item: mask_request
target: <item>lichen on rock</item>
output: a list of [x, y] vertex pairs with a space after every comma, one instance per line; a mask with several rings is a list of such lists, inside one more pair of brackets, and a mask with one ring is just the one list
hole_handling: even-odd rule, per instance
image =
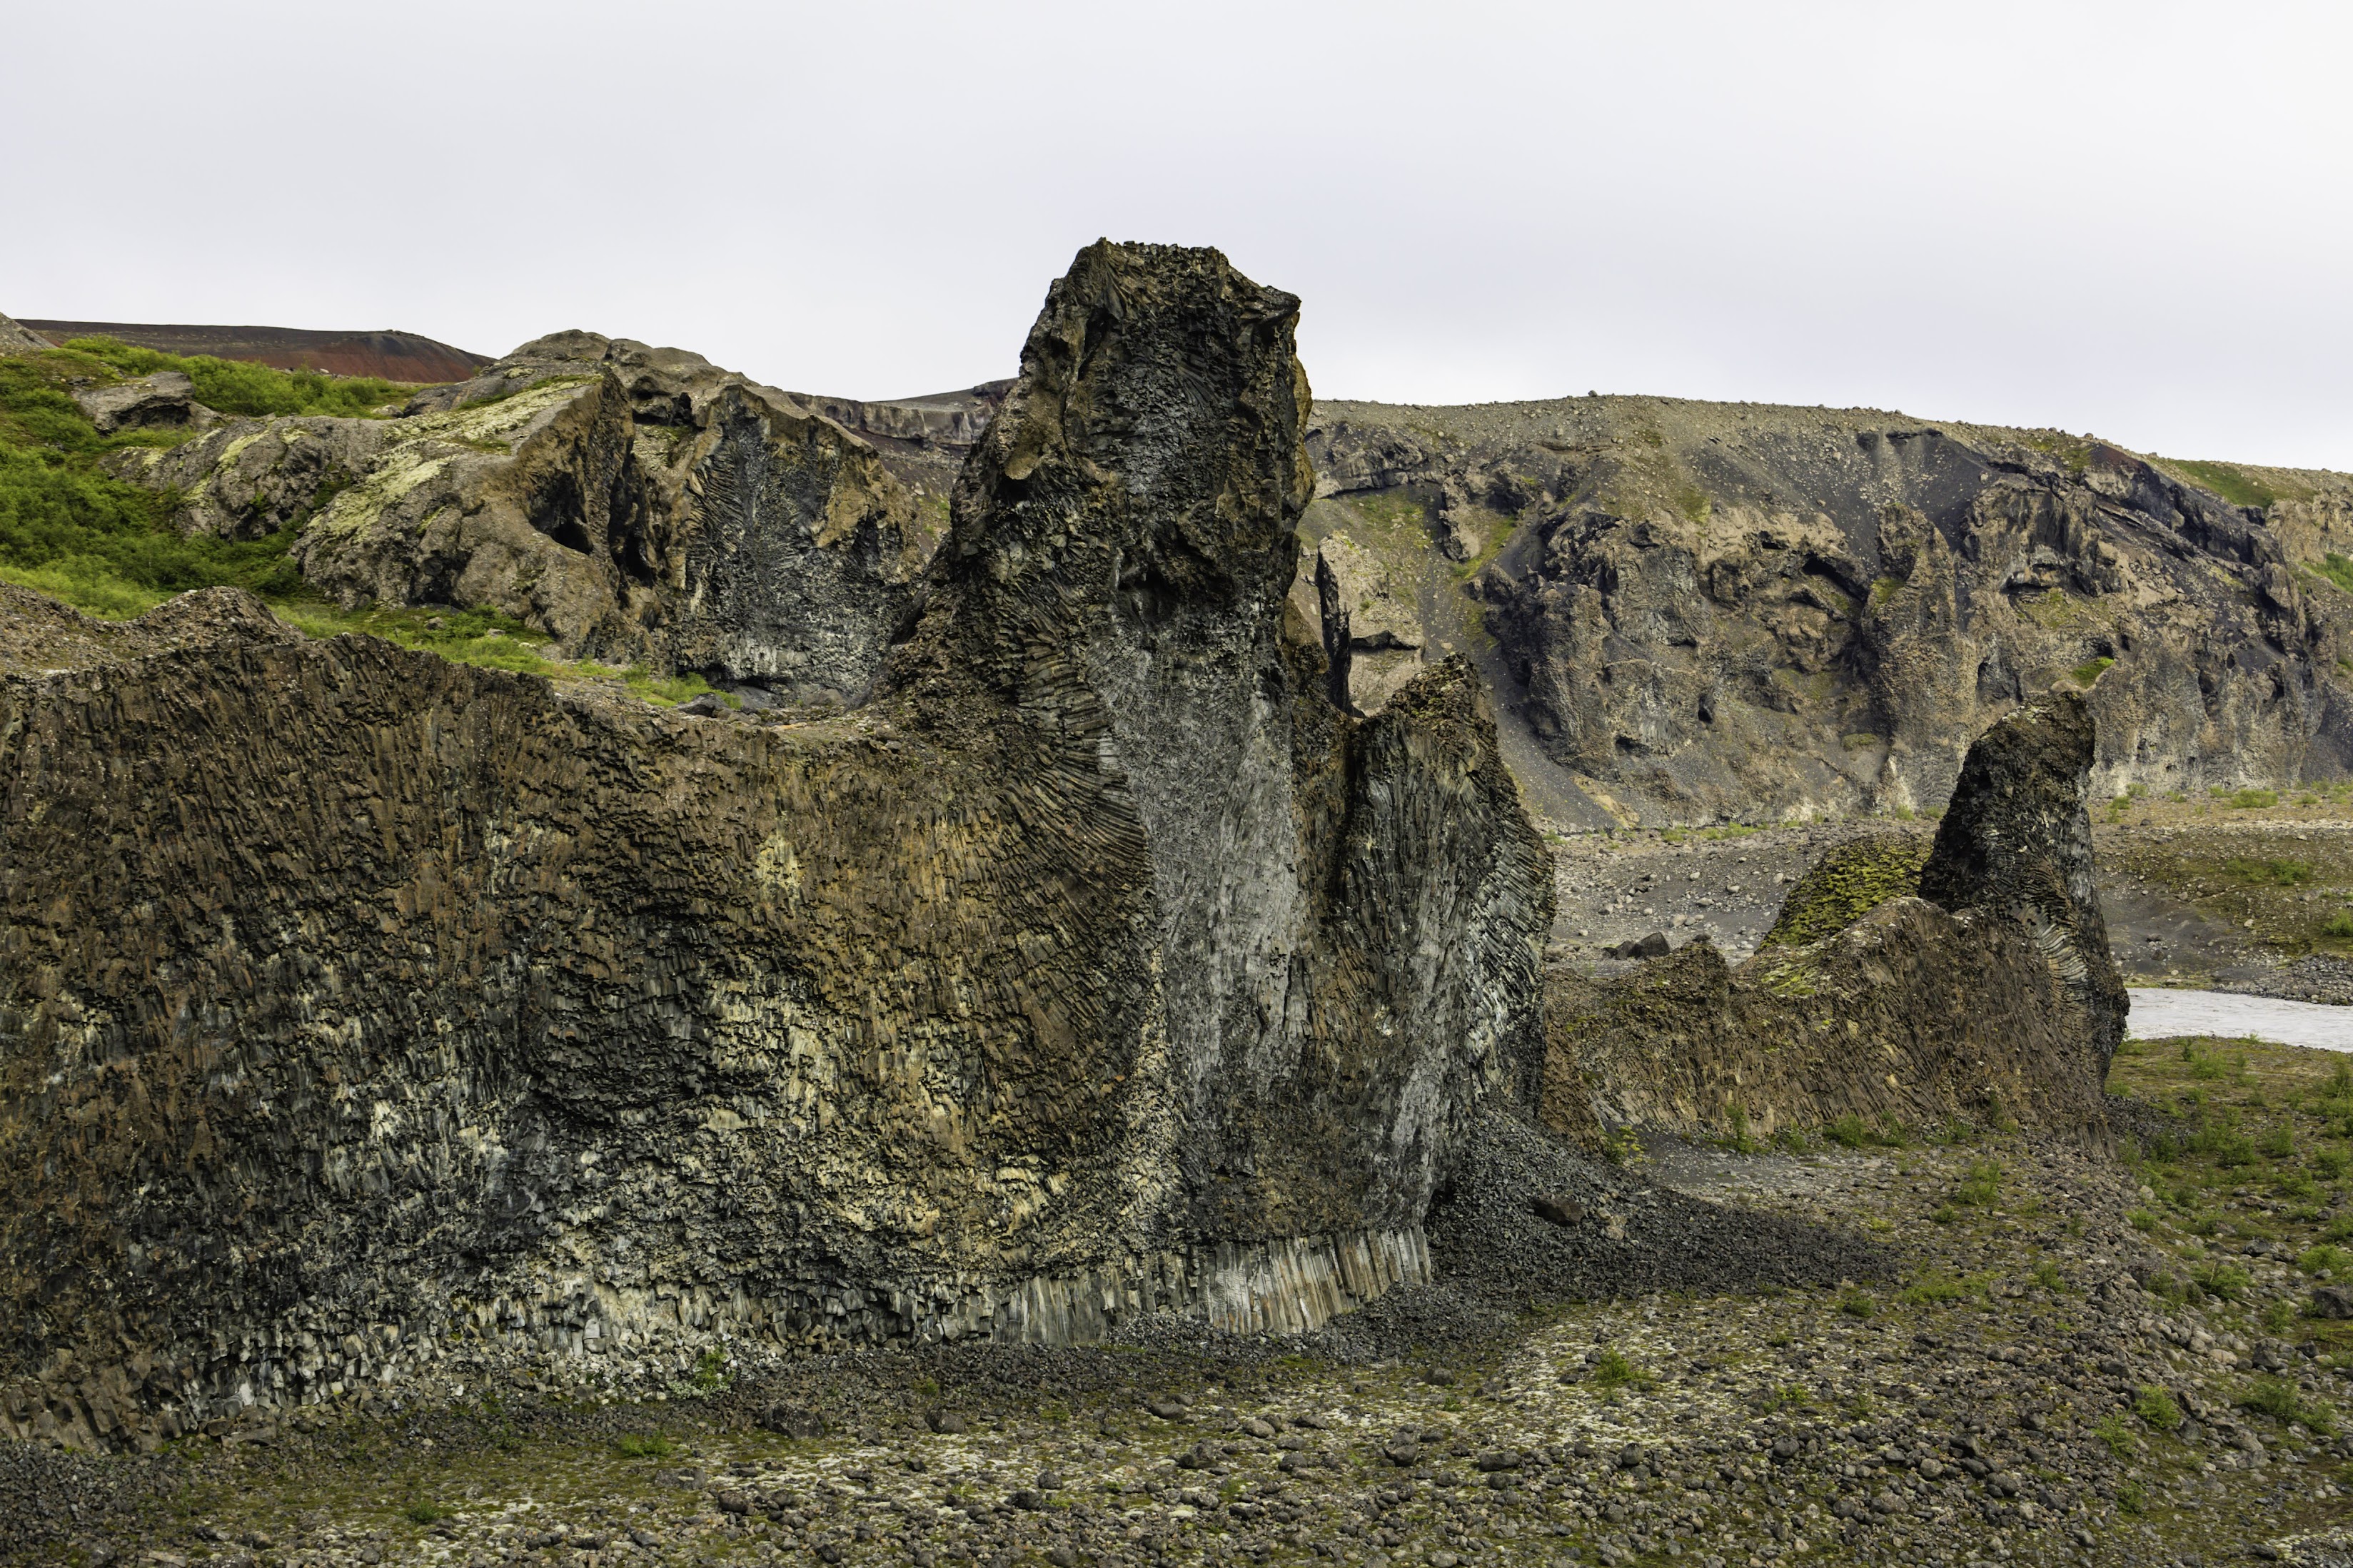
[[[0, 1300], [21, 1330], [0, 1352], [0, 1413], [94, 1442], [166, 1435], [236, 1402], [290, 1403], [431, 1376], [454, 1351], [506, 1361], [609, 1354], [675, 1365], [722, 1334], [767, 1352], [965, 1336], [1082, 1340], [1150, 1310], [1188, 1311], [1240, 1329], [1304, 1327], [1429, 1268], [1419, 1220], [1482, 1100], [1525, 1091], [1541, 1064], [1537, 947], [1550, 920], [1550, 866], [1502, 763], [1482, 689], [1460, 662], [1433, 666], [1368, 721], [1333, 708], [1316, 651], [1283, 632], [1306, 473], [1293, 298], [1243, 279], [1215, 251], [1092, 246], [1048, 297], [1016, 387], [957, 486], [953, 530], [871, 706], [817, 723], [701, 719], [349, 637], [314, 643], [164, 608], [154, 635], [35, 627], [63, 656], [16, 663], [0, 688]], [[579, 392], [424, 415], [517, 419], [507, 494], [576, 464], [643, 389], [614, 370]], [[837, 434], [718, 385], [687, 443], [799, 428], [825, 466], [849, 458]], [[449, 426], [417, 464], [475, 462]]]

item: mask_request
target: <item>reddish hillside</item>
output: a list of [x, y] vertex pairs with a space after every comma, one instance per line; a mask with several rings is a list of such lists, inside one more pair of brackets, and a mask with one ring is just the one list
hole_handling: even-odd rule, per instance
[[258, 326], [156, 325], [108, 322], [22, 320], [22, 324], [58, 343], [79, 336], [104, 336], [172, 353], [256, 362], [282, 369], [311, 369], [344, 375], [364, 375], [407, 383], [436, 384], [470, 378], [490, 358], [405, 331], [327, 331]]

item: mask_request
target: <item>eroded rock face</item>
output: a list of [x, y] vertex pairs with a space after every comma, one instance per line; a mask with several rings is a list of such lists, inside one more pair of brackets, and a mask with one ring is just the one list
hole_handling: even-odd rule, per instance
[[593, 1352], [675, 1361], [722, 1331], [769, 1350], [968, 1334], [1070, 1341], [1145, 1310], [1190, 1310], [1239, 1328], [1303, 1327], [1429, 1268], [1419, 1225], [1455, 1138], [1486, 1095], [1526, 1091], [1541, 1055], [1535, 952], [1550, 916], [1547, 859], [1518, 805], [1476, 682], [1459, 663], [1432, 668], [1366, 721], [1331, 706], [1317, 650], [1284, 635], [1307, 388], [1291, 352], [1295, 300], [1240, 278], [1214, 252], [1094, 246], [1050, 295], [1007, 407], [958, 483], [953, 534], [874, 704], [818, 724], [688, 717], [346, 637], [320, 643], [235, 634], [221, 605], [195, 632], [26, 630], [0, 696], [0, 1300], [23, 1331], [0, 1348], [7, 1421], [111, 1440], [188, 1421], [247, 1393], [268, 1403], [435, 1374], [460, 1352], [489, 1363]]
[[[2166, 464], [2075, 436], [1931, 423], [1869, 411], [1750, 407], [1652, 398], [1594, 397], [1454, 410], [1335, 404], [1319, 410], [1309, 443], [1333, 525], [1409, 509], [1434, 554], [1484, 558], [1468, 582], [1495, 647], [1492, 669], [1509, 726], [1523, 726], [1561, 780], [1622, 819], [1658, 824], [1924, 810], [1944, 804], [1969, 743], [2000, 715], [2060, 689], [2087, 688], [2101, 735], [2093, 786], [2105, 798], [2136, 785], [2163, 791], [2343, 777], [2353, 768], [2353, 600], [2316, 569], [2353, 544], [2353, 483], [2336, 474], [2221, 468], [2212, 482], [2267, 506], [2237, 505], [2195, 478], [2213, 466]], [[1429, 626], [1433, 643], [1453, 635], [1443, 613]]]
[[179, 488], [188, 498], [183, 526], [237, 538], [300, 529], [293, 557], [308, 582], [349, 602], [485, 607], [518, 616], [555, 635], [568, 654], [765, 684], [797, 696], [862, 700], [879, 673], [891, 634], [905, 618], [926, 544], [908, 494], [866, 443], [784, 396], [689, 353], [574, 331], [529, 343], [470, 381], [419, 395], [401, 419], [283, 418], [237, 421], [170, 452], [124, 454], [115, 463], [126, 476]]
[[2122, 1034], [2126, 1003], [2094, 889], [2085, 784], [2094, 752], [2092, 720], [2081, 697], [2067, 692], [2004, 719], [1971, 748], [1935, 843], [1895, 830], [1842, 844], [1798, 882], [1755, 957], [1734, 969], [1706, 942], [1694, 942], [1621, 980], [1594, 980], [1560, 969], [1549, 978], [1550, 1044], [1541, 1104], [1551, 1126], [1588, 1136], [1627, 1124], [1711, 1136], [1813, 1131], [1845, 1116], [1918, 1129], [1959, 1115], [1988, 1121], [2011, 1118], [2100, 1142], [2106, 1136], [2101, 1086]]

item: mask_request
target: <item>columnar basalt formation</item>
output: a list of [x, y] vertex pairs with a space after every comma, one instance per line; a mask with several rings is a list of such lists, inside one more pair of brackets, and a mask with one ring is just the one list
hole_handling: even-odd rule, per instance
[[225, 591], [118, 628], [10, 602], [0, 697], [0, 1411], [14, 1428], [111, 1441], [167, 1431], [230, 1403], [444, 1378], [457, 1361], [596, 1353], [670, 1366], [723, 1331], [742, 1353], [970, 1334], [1082, 1340], [1145, 1310], [1187, 1310], [1240, 1329], [1304, 1327], [1429, 1268], [1419, 1226], [1452, 1145], [1485, 1095], [1527, 1092], [1542, 1059], [1536, 951], [1550, 917], [1548, 863], [1504, 769], [1478, 683], [1460, 663], [1435, 665], [1366, 721], [1334, 709], [1314, 646], [1283, 630], [1307, 473], [1292, 297], [1250, 283], [1212, 252], [1099, 244], [1052, 289], [1004, 411], [958, 481], [952, 528], [871, 707], [814, 723], [678, 714], [355, 638], [293, 640]]
[[1562, 970], [1552, 976], [1542, 1115], [1555, 1129], [1592, 1138], [1626, 1125], [1713, 1137], [1813, 1131], [1849, 1116], [1918, 1129], [1960, 1116], [1986, 1121], [2011, 1119], [2101, 1142], [2106, 1134], [2101, 1086], [2122, 1036], [2126, 1002], [2093, 886], [2086, 784], [2094, 752], [2092, 721], [2081, 696], [2062, 692], [2000, 721], [1971, 748], [1934, 845], [1896, 830], [1840, 847], [1799, 882], [1756, 955], [1735, 969], [1709, 944], [1695, 942], [1620, 979], [1593, 980]]

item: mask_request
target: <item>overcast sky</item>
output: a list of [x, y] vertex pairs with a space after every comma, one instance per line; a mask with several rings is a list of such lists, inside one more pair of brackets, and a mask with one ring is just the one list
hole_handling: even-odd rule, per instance
[[876, 397], [934, 391], [1008, 374], [1047, 284], [1095, 237], [1219, 245], [1250, 276], [1303, 296], [1302, 353], [1319, 395], [1454, 403], [1608, 391], [1847, 405], [2094, 432], [2144, 451], [2353, 468], [2353, 8], [2337, 5], [2125, 5], [1419, 4], [738, 4], [60, 5], [0, 0], [10, 60], [0, 96], [0, 310], [33, 317], [411, 330], [488, 353], [568, 325], [683, 346], [787, 388]]

